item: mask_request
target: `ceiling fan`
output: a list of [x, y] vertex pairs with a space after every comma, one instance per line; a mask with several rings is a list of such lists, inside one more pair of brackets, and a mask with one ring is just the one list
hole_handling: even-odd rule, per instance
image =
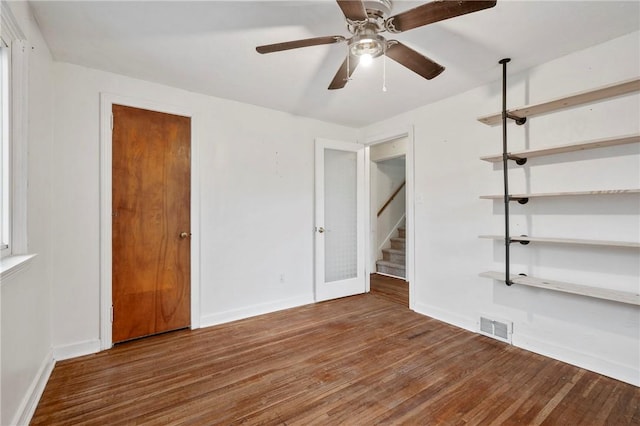
[[390, 17], [388, 17], [392, 7], [392, 0], [336, 0], [345, 17], [348, 30], [353, 35], [350, 39], [339, 35], [312, 38], [260, 46], [256, 47], [257, 52], [263, 54], [299, 48], [347, 41], [348, 45], [347, 57], [333, 79], [328, 88], [330, 90], [343, 88], [358, 64], [370, 61], [373, 58], [384, 55], [413, 71], [426, 79], [432, 79], [444, 71], [444, 67], [398, 41], [385, 39], [380, 33], [387, 31], [391, 33], [398, 33], [443, 20], [493, 7], [497, 0], [488, 1], [478, 0], [436, 0]]

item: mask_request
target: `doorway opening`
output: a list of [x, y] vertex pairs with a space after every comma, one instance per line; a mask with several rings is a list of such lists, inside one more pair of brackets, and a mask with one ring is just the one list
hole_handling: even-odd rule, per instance
[[370, 269], [373, 273], [370, 278], [371, 291], [393, 296], [395, 300], [409, 306], [409, 293], [407, 259], [407, 222], [407, 160], [409, 135], [406, 135], [371, 145], [369, 153], [370, 189], [370, 222], [371, 226], [370, 255]]

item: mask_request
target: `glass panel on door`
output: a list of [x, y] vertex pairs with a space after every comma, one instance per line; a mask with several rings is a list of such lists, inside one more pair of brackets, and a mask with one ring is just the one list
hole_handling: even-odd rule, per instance
[[325, 149], [325, 169], [324, 190], [325, 204], [324, 208], [325, 218], [325, 282], [330, 282], [357, 277], [357, 272], [357, 152], [342, 151], [331, 149]]

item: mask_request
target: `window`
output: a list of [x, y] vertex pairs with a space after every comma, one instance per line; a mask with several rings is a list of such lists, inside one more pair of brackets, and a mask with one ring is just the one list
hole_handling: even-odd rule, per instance
[[[0, 4], [0, 172], [0, 258], [6, 259], [12, 256], [26, 254], [27, 250], [26, 208], [27, 204], [27, 102], [28, 50], [24, 35], [17, 24], [7, 3], [3, 1]], [[4, 265], [0, 265], [0, 272], [4, 273]]]
[[9, 49], [2, 38], [0, 41], [0, 220], [0, 248], [3, 256], [10, 251], [10, 231], [11, 227], [10, 202], [10, 171], [9, 126], [9, 53]]

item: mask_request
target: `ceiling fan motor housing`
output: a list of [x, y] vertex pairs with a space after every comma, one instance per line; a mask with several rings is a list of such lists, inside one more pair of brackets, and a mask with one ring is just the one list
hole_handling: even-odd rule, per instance
[[353, 34], [360, 34], [365, 28], [371, 30], [375, 33], [385, 31], [385, 22], [391, 10], [391, 0], [365, 0], [361, 2], [366, 12], [366, 19], [354, 19], [346, 18], [348, 30]]
[[392, 4], [391, 0], [365, 0], [362, 2], [367, 12], [367, 15], [371, 17], [372, 15], [378, 17], [385, 19], [389, 16], [392, 8]]
[[362, 3], [366, 10], [368, 18], [364, 21], [355, 21], [347, 20], [349, 31], [354, 35], [349, 41], [349, 51], [351, 55], [358, 57], [367, 55], [374, 58], [384, 54], [386, 47], [386, 39], [378, 33], [385, 31], [385, 20], [390, 13], [392, 5], [390, 0], [364, 0]]

